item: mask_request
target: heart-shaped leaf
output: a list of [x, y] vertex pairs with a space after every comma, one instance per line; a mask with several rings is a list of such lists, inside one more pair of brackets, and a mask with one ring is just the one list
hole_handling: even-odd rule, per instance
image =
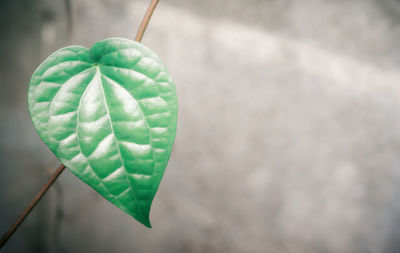
[[175, 87], [165, 67], [155, 53], [141, 44], [127, 39], [112, 38], [98, 42], [89, 49], [78, 46], [72, 46], [60, 49], [47, 58], [38, 68], [31, 78], [28, 95], [30, 114], [35, 127], [40, 136], [61, 162], [79, 178], [121, 209], [150, 228], [149, 214], [152, 201], [157, 190], [170, 156], [176, 132], [177, 102]]

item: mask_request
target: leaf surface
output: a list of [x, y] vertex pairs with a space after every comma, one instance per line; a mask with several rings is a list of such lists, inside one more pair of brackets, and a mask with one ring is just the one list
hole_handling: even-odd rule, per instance
[[78, 46], [72, 46], [60, 49], [47, 58], [38, 68], [33, 75], [29, 86], [28, 97], [29, 109], [33, 123], [40, 136], [63, 164], [79, 178], [111, 202], [146, 226], [150, 227], [149, 214], [152, 201], [156, 193], [170, 156], [176, 132], [177, 112], [177, 98], [174, 84], [165, 67], [156, 54], [140, 43], [125, 39], [111, 38], [96, 43], [89, 49]]

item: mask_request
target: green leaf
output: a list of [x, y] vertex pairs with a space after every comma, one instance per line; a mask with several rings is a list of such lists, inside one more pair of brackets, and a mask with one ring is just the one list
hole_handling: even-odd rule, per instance
[[72, 46], [60, 49], [47, 58], [37, 69], [31, 79], [28, 92], [29, 108], [32, 120], [39, 135], [61, 162], [79, 178], [111, 202], [146, 226], [151, 227], [149, 219], [150, 208], [169, 159], [175, 137], [177, 117], [177, 101], [175, 87], [172, 80], [165, 67], [156, 54], [138, 42], [119, 38], [111, 38], [96, 43], [89, 49], [78, 46]]

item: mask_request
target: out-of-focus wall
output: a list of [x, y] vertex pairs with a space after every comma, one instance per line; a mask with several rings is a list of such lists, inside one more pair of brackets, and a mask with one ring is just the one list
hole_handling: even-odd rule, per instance
[[[4, 252], [285, 252], [301, 253], [326, 252], [363, 252], [386, 253], [399, 252], [400, 216], [400, 116], [400, 45], [400, 2], [396, 0], [352, 0], [334, 1], [312, 0], [249, 0], [213, 1], [161, 0], [151, 21], [143, 41], [163, 59], [175, 81], [179, 98], [178, 133], [172, 156], [152, 208], [151, 217], [153, 228], [147, 229], [102, 198], [68, 171], [64, 172], [57, 182], [4, 248]], [[0, 232], [5, 231], [36, 193], [58, 162], [33, 130], [26, 105], [26, 91], [30, 76], [41, 61], [58, 48], [70, 44], [89, 46], [99, 40], [110, 37], [124, 37], [133, 38], [149, 1], [107, 0], [90, 1], [72, 0], [73, 30], [69, 37], [65, 2], [60, 0], [0, 0]]]

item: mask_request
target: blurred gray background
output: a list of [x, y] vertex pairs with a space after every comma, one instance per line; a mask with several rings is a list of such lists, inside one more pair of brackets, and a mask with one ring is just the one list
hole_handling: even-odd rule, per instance
[[[247, 0], [213, 1], [161, 0], [142, 42], [159, 54], [174, 78], [179, 98], [179, 116], [177, 137], [172, 156], [152, 208], [151, 217], [153, 228], [147, 229], [101, 197], [66, 170], [57, 182], [10, 240], [3, 252], [212, 252], [375, 253], [395, 253], [400, 251], [400, 47], [400, 0]], [[109, 37], [133, 38], [149, 2], [122, 0], [71, 0], [72, 28], [68, 24], [68, 6], [64, 0], [0, 0], [0, 233], [6, 230], [39, 190], [58, 163], [36, 133], [28, 115], [26, 93], [30, 76], [41, 61], [58, 48], [72, 44], [90, 46], [97, 41]]]

